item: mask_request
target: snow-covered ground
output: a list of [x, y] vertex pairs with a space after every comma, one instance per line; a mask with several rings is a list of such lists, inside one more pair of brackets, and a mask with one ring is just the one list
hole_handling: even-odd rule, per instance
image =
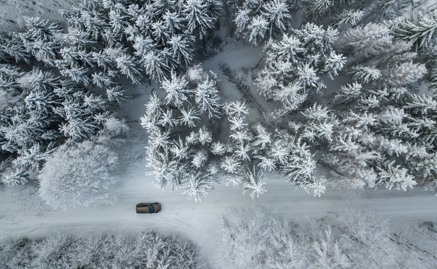
[[[264, 207], [275, 212], [284, 218], [297, 222], [305, 222], [308, 217], [320, 217], [330, 213], [351, 209], [370, 210], [394, 221], [430, 221], [437, 222], [437, 198], [432, 192], [418, 191], [403, 192], [399, 191], [376, 190], [356, 191], [334, 190], [328, 191], [320, 198], [314, 197], [301, 190], [297, 190], [282, 177], [274, 175], [266, 175], [267, 193], [253, 200], [248, 196], [241, 193], [241, 188], [233, 188], [220, 185], [198, 204], [190, 200], [177, 189], [174, 193], [169, 189], [160, 192], [153, 185], [153, 178], [147, 176], [143, 158], [145, 138], [145, 131], [135, 122], [144, 112], [144, 104], [148, 95], [147, 91], [132, 94], [136, 97], [122, 106], [119, 113], [129, 119], [132, 129], [130, 143], [124, 145], [121, 158], [125, 168], [120, 179], [121, 185], [117, 190], [117, 201], [111, 205], [90, 208], [74, 209], [67, 211], [49, 211], [32, 204], [23, 205], [10, 193], [4, 192], [0, 193], [0, 238], [20, 236], [32, 236], [41, 235], [54, 231], [76, 232], [81, 231], [113, 230], [120, 231], [126, 230], [137, 231], [148, 229], [156, 230], [167, 233], [178, 233], [192, 240], [199, 245], [200, 249], [207, 254], [213, 251], [216, 228], [221, 215], [228, 210], [238, 208], [253, 208]], [[224, 62], [235, 68], [243, 66], [252, 66], [259, 61], [259, 49], [248, 47], [241, 49], [228, 45], [222, 53], [226, 56], [218, 55], [205, 63], [205, 68], [213, 68]], [[139, 215], [135, 213], [135, 204], [141, 202], [156, 202], [162, 203], [162, 212], [151, 215]]]
[[[147, 229], [152, 229], [167, 233], [178, 233], [190, 239], [199, 244], [201, 250], [210, 253], [214, 236], [214, 231], [221, 214], [232, 208], [251, 208], [264, 207], [277, 213], [285, 218], [298, 222], [306, 221], [306, 217], [322, 216], [332, 212], [336, 212], [348, 209], [369, 209], [389, 218], [395, 221], [413, 220], [418, 221], [437, 221], [437, 197], [429, 192], [412, 191], [408, 192], [375, 190], [353, 192], [347, 191], [328, 191], [320, 198], [315, 198], [300, 190], [295, 190], [280, 177], [268, 177], [267, 193], [255, 200], [241, 194], [241, 190], [223, 186], [219, 186], [199, 204], [187, 199], [185, 195], [170, 190], [158, 191], [152, 184], [152, 179], [146, 175], [142, 162], [138, 161], [130, 166], [124, 178], [124, 183], [117, 193], [119, 199], [114, 205], [63, 211], [51, 211], [42, 213], [29, 207], [24, 209], [15, 203], [8, 193], [0, 193], [0, 237], [41, 235], [54, 231], [77, 232], [75, 231], [124, 230], [137, 231]], [[161, 203], [163, 208], [160, 213], [151, 215], [140, 215], [135, 213], [135, 203], [157, 201]]]
[[[76, 209], [65, 211], [52, 211], [40, 210], [38, 206], [27, 205], [23, 207], [11, 193], [0, 192], [0, 239], [8, 237], [40, 235], [55, 231], [75, 232], [80, 231], [113, 230], [138, 230], [150, 229], [170, 233], [178, 233], [192, 240], [199, 245], [201, 250], [209, 254], [212, 250], [216, 227], [221, 215], [228, 210], [236, 208], [253, 208], [264, 207], [275, 212], [285, 218], [301, 223], [308, 217], [315, 217], [350, 209], [364, 209], [371, 210], [394, 221], [430, 221], [437, 222], [437, 198], [432, 192], [418, 191], [398, 191], [376, 190], [356, 191], [334, 190], [328, 191], [320, 198], [312, 196], [301, 190], [296, 190], [280, 176], [266, 175], [267, 193], [253, 200], [248, 196], [242, 195], [241, 190], [220, 185], [198, 204], [190, 200], [177, 189], [174, 193], [169, 189], [160, 192], [152, 185], [153, 179], [147, 175], [141, 153], [144, 141], [138, 138], [136, 148], [137, 154], [126, 156], [131, 162], [121, 177], [122, 184], [116, 194], [118, 199], [113, 205]], [[226, 57], [221, 57], [219, 62], [214, 58], [205, 63], [205, 67], [213, 69], [223, 62], [235, 68], [245, 65], [253, 66], [259, 59], [259, 49], [253, 48], [248, 50], [235, 50]], [[129, 116], [131, 120], [137, 120], [143, 114], [146, 95], [140, 95], [125, 106], [124, 116]], [[135, 213], [135, 204], [139, 202], [156, 202], [162, 203], [162, 210], [159, 214], [147, 215], [139, 215]], [[0, 9], [0, 17], [7, 20], [12, 13], [10, 9]], [[10, 7], [14, 8], [21, 7], [25, 3], [15, 0], [10, 2]], [[34, 5], [42, 6], [46, 2], [36, 1]], [[26, 15], [23, 8], [18, 18]], [[0, 24], [0, 30], [5, 29], [5, 24]], [[44, 10], [51, 10], [45, 6]], [[239, 65], [233, 64], [237, 61]]]
[[58, 22], [62, 20], [62, 17], [58, 10], [68, 10], [81, 1], [79, 0], [0, 0], [0, 32], [12, 31], [16, 31], [23, 25], [25, 17], [30, 17], [37, 16], [41, 18], [53, 20]]

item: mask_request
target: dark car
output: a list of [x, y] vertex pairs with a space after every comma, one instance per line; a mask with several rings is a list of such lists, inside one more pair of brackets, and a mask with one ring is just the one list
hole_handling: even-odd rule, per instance
[[140, 203], [136, 205], [136, 213], [156, 213], [160, 212], [161, 208], [161, 204], [156, 202], [154, 203]]

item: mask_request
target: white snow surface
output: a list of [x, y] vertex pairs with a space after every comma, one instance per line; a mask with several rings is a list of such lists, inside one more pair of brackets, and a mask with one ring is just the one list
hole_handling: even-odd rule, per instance
[[[247, 195], [242, 195], [242, 189], [219, 185], [199, 203], [187, 199], [186, 195], [181, 194], [182, 190], [157, 190], [153, 184], [153, 178], [147, 175], [144, 161], [145, 131], [136, 123], [131, 123], [130, 142], [122, 147], [121, 159], [124, 172], [120, 176], [120, 186], [116, 191], [117, 201], [110, 205], [87, 208], [72, 209], [67, 211], [45, 209], [35, 201], [31, 204], [22, 203], [23, 198], [15, 197], [10, 193], [0, 191], [0, 239], [19, 236], [36, 236], [58, 231], [76, 233], [84, 231], [138, 231], [150, 229], [169, 234], [175, 233], [192, 240], [199, 246], [204, 258], [214, 252], [214, 243], [218, 235], [217, 229], [222, 214], [232, 209], [264, 207], [278, 214], [282, 217], [298, 223], [306, 222], [307, 218], [322, 217], [328, 214], [352, 209], [359, 210], [370, 210], [390, 219], [395, 226], [399, 222], [437, 221], [437, 197], [431, 192], [415, 190], [406, 192], [382, 190], [351, 191], [345, 190], [329, 190], [319, 198], [300, 190], [296, 190], [292, 185], [279, 176], [271, 174], [265, 175], [267, 193], [253, 200]], [[240, 48], [229, 45], [220, 54], [206, 62], [204, 66], [218, 72], [217, 67], [220, 62], [225, 62], [233, 68], [245, 66], [253, 66], [259, 61], [259, 49], [250, 47]], [[141, 86], [134, 98], [122, 106], [119, 113], [127, 118], [128, 122], [137, 120], [144, 112], [144, 106], [149, 91], [142, 91]], [[135, 214], [135, 205], [140, 202], [161, 202], [162, 212], [155, 214]], [[234, 98], [240, 98], [241, 94], [237, 94]], [[225, 94], [232, 95], [232, 91]]]
[[43, 19], [49, 19], [58, 22], [62, 22], [62, 17], [59, 11], [61, 10], [69, 10], [80, 2], [80, 0], [0, 0], [0, 32], [15, 31], [19, 30], [24, 24], [25, 17], [32, 17], [37, 16]]
[[[416, 191], [403, 192], [399, 191], [376, 190], [360, 191], [355, 192], [338, 190], [328, 191], [320, 198], [313, 197], [303, 191], [295, 189], [278, 176], [267, 176], [267, 193], [254, 200], [242, 194], [240, 189], [223, 186], [219, 186], [199, 203], [195, 203], [177, 191], [173, 192], [169, 190], [159, 191], [153, 186], [151, 178], [145, 175], [145, 169], [140, 161], [128, 167], [128, 172], [123, 177], [124, 182], [117, 194], [118, 200], [113, 205], [78, 209], [40, 212], [30, 207], [24, 208], [15, 203], [8, 193], [0, 193], [0, 238], [20, 236], [35, 236], [42, 235], [55, 231], [73, 232], [106, 230], [113, 231], [138, 231], [150, 229], [166, 233], [176, 233], [194, 241], [205, 255], [213, 252], [216, 228], [222, 214], [233, 208], [251, 208], [264, 207], [286, 218], [296, 222], [305, 222], [307, 217], [322, 216], [332, 212], [337, 212], [349, 209], [371, 210], [394, 221], [437, 221], [437, 197], [430, 192]], [[135, 204], [140, 202], [160, 202], [162, 206], [162, 212], [155, 214], [135, 214]]]

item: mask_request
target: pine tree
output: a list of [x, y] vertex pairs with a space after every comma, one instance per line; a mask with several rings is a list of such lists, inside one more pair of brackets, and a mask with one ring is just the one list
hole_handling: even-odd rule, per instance
[[308, 13], [315, 18], [317, 18], [324, 14], [334, 5], [334, 1], [330, 0], [305, 0], [306, 4], [308, 4]]
[[354, 79], [362, 83], [367, 83], [378, 80], [382, 75], [380, 70], [374, 67], [364, 66], [356, 66], [352, 68], [352, 72]]
[[411, 42], [419, 48], [426, 49], [431, 47], [435, 44], [437, 25], [437, 13], [434, 11], [425, 14], [421, 14], [414, 18], [408, 19], [402, 22], [395, 26], [394, 31], [395, 35], [400, 38], [407, 41]]
[[209, 1], [201, 0], [188, 0], [184, 3], [183, 12], [188, 20], [187, 27], [189, 33], [193, 33], [198, 30], [201, 38], [207, 34], [207, 29], [211, 29], [215, 22], [215, 18], [211, 17], [208, 11], [209, 5]]
[[172, 54], [173, 60], [177, 63], [175, 64], [181, 65], [183, 62], [186, 66], [187, 65], [191, 62], [193, 55], [193, 51], [190, 47], [190, 43], [192, 43], [193, 38], [189, 37], [183, 37], [179, 35], [175, 36], [173, 36], [169, 39], [168, 43], [171, 47], [170, 48], [170, 54]]
[[271, 1], [267, 1], [263, 6], [263, 9], [264, 15], [272, 26], [271, 27], [271, 32], [273, 26], [278, 29], [282, 32], [286, 30], [287, 28], [288, 20], [290, 20], [291, 16], [289, 12], [289, 8], [288, 4], [286, 0], [275, 0]]
[[199, 115], [199, 111], [192, 107], [188, 107], [187, 109], [181, 109], [181, 115], [182, 113], [180, 120], [179, 120], [181, 124], [186, 125], [191, 128], [196, 126], [196, 121], [197, 123], [200, 119]]
[[162, 83], [162, 87], [166, 93], [165, 100], [167, 104], [171, 104], [176, 106], [177, 108], [181, 107], [184, 102], [188, 100], [188, 96], [187, 95], [189, 92], [187, 87], [188, 83], [184, 77], [179, 77], [173, 72], [172, 71], [170, 79], [164, 79]]
[[389, 28], [385, 25], [381, 24], [370, 23], [363, 26], [359, 26], [355, 28], [349, 30], [344, 34], [343, 39], [344, 44], [351, 47], [356, 51], [358, 51], [364, 55], [374, 55], [382, 52], [393, 43], [392, 42], [393, 37]]
[[268, 29], [268, 24], [269, 24], [265, 17], [259, 15], [257, 16], [252, 18], [251, 22], [248, 27], [250, 31], [248, 41], [256, 46], [258, 42], [265, 37], [265, 35]]
[[180, 30], [183, 19], [180, 16], [180, 15], [173, 11], [167, 10], [166, 11], [164, 15], [163, 14], [164, 27], [168, 33], [169, 32], [172, 36], [173, 35], [179, 30]]
[[250, 12], [252, 12], [248, 9], [241, 9], [237, 11], [234, 21], [236, 25], [236, 32], [237, 36], [239, 36], [244, 33], [249, 24], [250, 20]]
[[257, 199], [260, 195], [268, 191], [262, 186], [266, 185], [262, 181], [263, 174], [261, 170], [255, 166], [254, 166], [250, 168], [246, 168], [246, 172], [244, 174], [242, 184], [243, 189], [243, 193], [250, 192], [249, 196], [253, 199], [254, 199], [256, 195]]
[[204, 198], [208, 193], [208, 191], [214, 189], [214, 187], [212, 184], [215, 180], [211, 180], [212, 176], [207, 174], [202, 173], [198, 173], [194, 175], [190, 175], [188, 180], [189, 184], [184, 192], [190, 199], [192, 199], [196, 202], [200, 202], [203, 196]]
[[99, 73], [94, 73], [91, 75], [92, 79], [92, 83], [98, 87], [103, 88], [110, 87], [113, 83], [114, 85], [114, 76], [112, 73], [98, 72]]
[[364, 12], [360, 10], [344, 10], [344, 11], [335, 17], [333, 25], [340, 27], [346, 24], [348, 24], [352, 26], [356, 26], [360, 21], [363, 18]]
[[209, 76], [202, 82], [198, 84], [194, 92], [195, 97], [195, 101], [199, 106], [201, 112], [207, 112], [209, 119], [214, 117], [219, 118], [221, 113], [220, 108], [220, 103], [219, 105], [220, 98], [218, 90], [217, 91], [216, 81]]
[[213, 155], [222, 156], [225, 152], [226, 150], [225, 145], [219, 142], [213, 142], [211, 146], [211, 152]]
[[[107, 148], [87, 141], [78, 144], [74, 148], [66, 146], [60, 147], [49, 157], [42, 170], [39, 176], [40, 184], [40, 195], [50, 206], [56, 209], [59, 208], [86, 207], [98, 203], [107, 203], [110, 197], [111, 187], [115, 184], [115, 179], [111, 174], [117, 163], [117, 158], [116, 154]], [[70, 167], [75, 167], [74, 171]]]
[[236, 101], [237, 102], [233, 101], [235, 102], [230, 102], [226, 104], [224, 108], [227, 115], [232, 118], [232, 117], [241, 118], [248, 114], [249, 112], [244, 102]]
[[296, 4], [294, 1], [285, 0], [263, 1], [244, 0], [237, 2], [231, 4], [227, 3], [228, 8], [231, 8], [234, 15], [233, 20], [236, 26], [236, 33], [238, 37], [242, 36], [251, 43], [256, 45], [259, 42], [265, 39], [274, 38], [283, 34], [290, 28], [291, 20], [291, 13]]
[[145, 69], [147, 75], [154, 79], [162, 79], [166, 75], [169, 68], [169, 67], [164, 60], [165, 58], [164, 54], [154, 50], [151, 50], [141, 58], [140, 62]]
[[47, 20], [40, 19], [39, 17], [35, 17], [31, 18], [26, 18], [25, 22], [26, 24], [26, 31], [20, 36], [24, 39], [36, 40], [49, 41], [54, 39], [57, 35], [61, 33], [60, 27], [56, 23], [52, 23]]
[[422, 64], [418, 64], [411, 62], [405, 62], [388, 70], [385, 79], [389, 85], [394, 86], [401, 86], [410, 84], [415, 82], [422, 78], [427, 72], [426, 66]]
[[123, 75], [125, 75], [130, 78], [133, 83], [135, 84], [139, 84], [140, 82], [141, 74], [135, 59], [131, 56], [125, 55], [121, 55], [116, 59], [117, 67]]
[[332, 50], [328, 58], [326, 59], [324, 69], [323, 71], [328, 72], [328, 73], [332, 80], [333, 78], [334, 80], [334, 76], [338, 76], [338, 72], [343, 69], [343, 68], [346, 63], [346, 57], [340, 54], [337, 54], [334, 52]]
[[226, 172], [230, 174], [235, 174], [238, 172], [241, 165], [239, 161], [235, 158], [232, 156], [225, 156], [221, 163], [221, 168]]
[[412, 176], [408, 174], [408, 170], [399, 166], [394, 165], [395, 161], [390, 161], [392, 162], [382, 164], [382, 165], [377, 167], [378, 171], [382, 181], [386, 186], [389, 189], [401, 190], [405, 191], [410, 188], [417, 184]]
[[351, 84], [347, 84], [342, 86], [335, 96], [335, 100], [338, 102], [348, 102], [359, 97], [361, 93], [362, 88], [361, 84], [354, 82], [356, 83]]
[[1, 51], [2, 51], [5, 58], [10, 59], [12, 59], [17, 63], [21, 61], [24, 61], [25, 63], [29, 63], [31, 55], [30, 53], [24, 44], [19, 34], [15, 33], [11, 33], [4, 38], [2, 39], [0, 52]]
[[25, 185], [26, 184], [30, 181], [31, 181], [31, 176], [28, 171], [25, 170], [27, 169], [18, 169], [12, 171], [8, 174], [6, 174], [2, 175], [1, 180], [4, 184], [11, 186]]
[[334, 29], [329, 27], [324, 29], [314, 24], [309, 23], [298, 29], [294, 29], [291, 35], [284, 35], [280, 41], [276, 42], [269, 42], [264, 48], [266, 59], [263, 67], [256, 80], [260, 93], [267, 98], [272, 100], [279, 101], [283, 104], [283, 109], [290, 111], [298, 109], [305, 101], [310, 91], [316, 91], [326, 87], [320, 77], [324, 74], [328, 74], [332, 78], [337, 75], [344, 66], [346, 62], [346, 58], [342, 54], [338, 54], [331, 48], [339, 33]]
[[428, 96], [416, 94], [408, 94], [404, 101], [403, 108], [411, 111], [414, 113], [427, 115], [428, 114], [434, 114], [437, 110], [437, 101], [433, 98]]

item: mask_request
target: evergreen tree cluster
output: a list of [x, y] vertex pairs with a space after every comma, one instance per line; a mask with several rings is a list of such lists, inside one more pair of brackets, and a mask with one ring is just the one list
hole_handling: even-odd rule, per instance
[[151, 169], [158, 187], [162, 188], [169, 184], [174, 188], [183, 188], [186, 195], [198, 202], [217, 183], [240, 187], [253, 198], [265, 192], [263, 177], [264, 171], [281, 173], [296, 186], [320, 196], [326, 188], [324, 179], [316, 178], [316, 164], [307, 144], [295, 137], [280, 129], [272, 130], [261, 125], [249, 128], [247, 116], [249, 111], [244, 102], [237, 101], [222, 103], [214, 73], [208, 73], [196, 66], [182, 76], [172, 75], [169, 80], [165, 79], [162, 84], [165, 96], [153, 95], [147, 104], [145, 114], [140, 121], [149, 134], [147, 152], [147, 164]]
[[291, 34], [284, 35], [281, 40], [269, 42], [264, 48], [265, 62], [261, 71], [259, 72], [257, 82], [260, 94], [269, 100], [280, 101], [286, 111], [297, 110], [306, 100], [308, 95], [318, 91], [326, 87], [321, 78], [324, 74], [334, 78], [346, 63], [346, 58], [341, 54], [336, 53], [332, 46], [338, 37], [338, 31], [333, 28], [329, 27], [325, 29], [314, 24], [308, 23], [298, 29], [291, 30]]
[[340, 27], [346, 26], [347, 27], [353, 26], [364, 23], [365, 24], [371, 22], [380, 22], [386, 20], [391, 20], [397, 18], [403, 14], [406, 9], [419, 4], [409, 0], [400, 0], [396, 1], [386, 0], [371, 0], [373, 1], [361, 0], [303, 0], [303, 3], [306, 13], [305, 21], [316, 22], [322, 24], [331, 24]]
[[[437, 23], [435, 13], [389, 21], [410, 5], [411, 1], [306, 0], [301, 3], [289, 0], [242, 0], [236, 1], [204, 0], [87, 0], [69, 12], [62, 13], [67, 23], [60, 25], [36, 18], [29, 18], [22, 32], [2, 35], [0, 41], [0, 145], [2, 182], [12, 185], [25, 184], [35, 177], [50, 154], [63, 144], [79, 144], [86, 140], [105, 140], [94, 136], [105, 134], [111, 137], [124, 132], [125, 126], [112, 115], [110, 103], [117, 104], [126, 99], [124, 85], [145, 83], [149, 80], [158, 80], [163, 89], [151, 96], [140, 124], [149, 132], [147, 158], [158, 187], [182, 187], [189, 197], [199, 201], [218, 182], [239, 186], [253, 198], [265, 192], [263, 172], [279, 172], [297, 186], [317, 195], [323, 193], [329, 182], [356, 188], [384, 186], [390, 189], [406, 190], [416, 185], [437, 187], [436, 61], [427, 58], [437, 55], [435, 47]], [[255, 83], [245, 89], [256, 90], [271, 103], [278, 106], [270, 111], [263, 111], [274, 120], [251, 126], [250, 107], [240, 100], [223, 100], [216, 75], [197, 66], [189, 68], [196, 60], [198, 44], [209, 37], [223, 12], [222, 6], [233, 21], [236, 33], [252, 45], [264, 46], [263, 57], [254, 69]], [[321, 176], [321, 168], [326, 168], [342, 180], [328, 180]], [[300, 11], [304, 18], [294, 18]]]
[[92, 141], [85, 141], [71, 145], [62, 145], [46, 158], [46, 161], [38, 176], [39, 184], [39, 195], [46, 204], [54, 209], [66, 209], [80, 207], [87, 207], [100, 204], [108, 204], [114, 201], [113, 191], [117, 181], [114, 175], [117, 170], [118, 158], [117, 154], [104, 144], [99, 144]]
[[411, 42], [418, 48], [428, 49], [436, 44], [437, 32], [437, 12], [434, 11], [429, 13], [419, 14], [416, 18], [412, 18], [404, 20], [394, 27], [395, 31], [394, 32], [396, 36], [404, 40]]
[[27, 62], [37, 60], [49, 67], [54, 67], [65, 77], [75, 82], [85, 86], [99, 87], [109, 91], [118, 85], [118, 81], [124, 77], [128, 78], [134, 83], [138, 83], [145, 78], [162, 78], [170, 73], [171, 69], [178, 69], [191, 62], [193, 58], [194, 42], [206, 36], [217, 20], [221, 5], [220, 1], [201, 0], [171, 1], [152, 0], [154, 1], [112, 0], [104, 1], [86, 0], [71, 12], [64, 12], [66, 24], [63, 28], [59, 25], [35, 18], [28, 19], [24, 31], [20, 33], [14, 33], [1, 37], [0, 55], [4, 61], [23, 61]]
[[193, 61], [195, 42], [207, 35], [216, 22], [221, 5], [220, 1], [194, 0], [178, 1], [174, 0], [168, 1], [155, 0], [147, 1], [123, 0], [109, 0], [107, 1], [86, 1], [81, 6], [70, 13], [65, 14], [68, 25], [68, 31], [65, 36], [62, 59], [59, 63], [61, 71], [78, 68], [83, 69], [82, 77], [97, 86], [111, 87], [120, 75], [127, 77], [134, 83], [138, 83], [145, 78], [161, 79], [170, 74], [171, 69], [179, 69]]
[[[378, 22], [385, 19], [391, 19], [410, 5], [409, 1], [338, 1], [310, 0], [303, 3], [309, 16], [303, 21], [310, 21], [297, 28], [276, 32], [283, 34], [282, 39], [271, 34], [264, 48], [261, 68], [257, 72], [257, 87], [260, 93], [270, 101], [279, 101], [283, 106], [269, 115], [274, 116], [275, 124], [286, 128], [277, 130], [267, 129], [265, 136], [286, 141], [281, 148], [285, 157], [292, 159], [294, 149], [287, 152], [285, 144], [292, 145], [294, 140], [305, 145], [311, 160], [304, 165], [311, 176], [320, 166], [331, 170], [336, 184], [354, 188], [384, 186], [390, 189], [406, 190], [416, 185], [436, 188], [436, 165], [435, 158], [436, 153], [435, 134], [436, 121], [435, 110], [435, 74], [428, 75], [427, 64], [434, 72], [435, 40], [435, 16], [434, 12], [404, 20]], [[257, 155], [258, 161], [250, 161], [261, 170], [278, 170], [285, 174], [288, 179], [296, 183], [316, 184], [315, 193], [322, 193], [327, 182], [318, 175], [314, 178], [291, 170], [277, 159], [273, 161], [279, 152], [273, 150]], [[243, 18], [255, 10], [261, 12], [263, 1], [248, 1], [240, 3], [235, 21], [237, 35], [245, 35], [251, 44], [257, 39], [250, 39], [250, 24]], [[321, 92], [327, 77], [333, 78], [339, 75], [346, 81], [332, 96], [332, 90]], [[261, 127], [248, 126], [253, 131], [250, 136], [256, 136], [256, 129]], [[313, 23], [332, 25], [325, 29]], [[251, 149], [256, 153], [258, 149], [249, 141]], [[427, 78], [431, 83], [425, 84]], [[413, 51], [419, 49], [419, 54]]]
[[[197, 67], [191, 69], [186, 75], [180, 76], [172, 73], [170, 78], [162, 80], [162, 88], [165, 96], [161, 97], [153, 93], [147, 104], [145, 114], [141, 119], [142, 126], [148, 131], [147, 164], [152, 170], [155, 182], [159, 188], [163, 188], [167, 185], [171, 185], [173, 189], [181, 187], [186, 188], [185, 193], [197, 201], [206, 194], [208, 190], [213, 188], [213, 184], [217, 179], [218, 169], [212, 160], [214, 156], [211, 149], [217, 133], [213, 134], [210, 128], [223, 113], [223, 109], [214, 74], [206, 72]], [[210, 125], [204, 122], [211, 122]]]
[[[259, 92], [270, 101], [279, 101], [283, 107], [272, 112], [274, 126], [264, 123], [253, 126], [248, 124], [249, 108], [241, 101], [219, 104], [223, 115], [206, 128], [203, 117], [213, 118], [215, 114], [205, 109], [206, 105], [198, 100], [193, 90], [186, 90], [202, 87], [188, 85], [200, 77], [207, 85], [211, 79], [195, 68], [188, 72], [185, 79], [173, 76], [172, 82], [164, 81], [163, 86], [168, 95], [160, 102], [167, 102], [164, 110], [161, 105], [149, 103], [148, 107], [154, 107], [159, 113], [148, 111], [143, 121], [144, 127], [153, 122], [161, 126], [158, 133], [151, 136], [161, 144], [162, 155], [153, 170], [160, 173], [158, 178], [169, 177], [174, 186], [186, 186], [186, 192], [197, 200], [218, 182], [239, 186], [253, 198], [265, 192], [264, 172], [280, 173], [296, 186], [316, 195], [321, 195], [329, 184], [350, 188], [373, 188], [381, 186], [390, 189], [407, 190], [417, 185], [434, 188], [436, 184], [436, 133], [435, 96], [432, 89], [419, 91], [418, 88], [428, 72], [410, 43], [396, 37], [393, 28], [387, 24], [368, 23], [341, 31], [329, 27], [325, 29], [314, 24], [307, 24], [276, 41], [269, 41], [264, 50], [265, 59], [258, 73], [257, 84]], [[211, 127], [220, 128], [222, 137], [208, 135], [207, 142], [194, 142], [203, 149], [186, 146], [200, 137]], [[338, 86], [338, 90], [322, 92], [326, 80], [341, 75], [347, 83]], [[184, 123], [195, 131], [179, 130], [174, 122]], [[180, 112], [175, 118], [181, 120], [168, 120], [175, 109], [191, 112]], [[204, 178], [201, 173], [181, 172], [200, 168], [203, 161]], [[170, 150], [170, 139], [185, 150]], [[188, 123], [190, 118], [202, 124], [200, 130], [194, 122]], [[328, 178], [321, 171], [330, 170]], [[199, 116], [194, 109], [208, 115]], [[217, 94], [219, 89], [214, 87], [213, 93]], [[212, 177], [209, 171], [215, 171]], [[214, 129], [209, 134], [216, 134]]]
[[204, 263], [200, 260], [198, 249], [193, 243], [174, 236], [161, 235], [151, 231], [143, 231], [136, 234], [125, 234], [105, 233], [73, 235], [59, 233], [51, 234], [45, 237], [32, 239], [24, 238], [5, 240], [0, 241], [0, 266], [5, 269], [32, 268], [44, 268], [48, 269], [71, 268], [77, 269], [82, 268], [96, 269], [105, 268], [182, 268], [186, 269], [199, 268], [204, 268]]
[[[389, 189], [406, 190], [418, 185], [435, 188], [437, 163], [435, 162], [436, 146], [435, 140], [436, 126], [435, 96], [432, 89], [418, 91], [419, 83], [428, 72], [424, 64], [417, 63], [420, 59], [412, 49], [412, 44], [395, 38], [391, 29], [387, 25], [370, 23], [363, 26], [357, 26], [344, 32], [336, 44], [348, 59], [348, 64], [344, 66], [349, 82], [343, 85], [333, 95], [320, 95], [329, 100], [321, 100], [325, 105], [317, 104], [317, 97], [303, 105], [301, 111], [284, 113], [276, 120], [287, 127], [287, 132], [307, 144], [314, 155], [314, 166], [325, 167], [332, 172], [335, 184], [350, 188], [357, 188], [383, 186]], [[294, 80], [281, 76], [278, 82], [273, 79], [271, 85], [277, 86]], [[261, 77], [258, 81], [268, 85], [267, 79]], [[293, 68], [298, 69], [299, 65], [295, 64]], [[259, 71], [262, 76], [265, 69]], [[282, 53], [275, 52], [276, 57]]]
[[104, 124], [108, 117], [106, 101], [99, 96], [64, 80], [49, 71], [44, 71], [36, 67], [28, 72], [12, 65], [2, 64], [0, 68], [0, 91], [6, 92], [9, 96], [9, 103], [2, 109], [0, 119], [0, 142], [2, 159], [6, 162], [10, 162], [9, 166], [13, 168], [9, 173], [3, 173], [3, 182], [12, 185], [19, 185], [27, 183], [32, 177], [33, 173], [39, 171], [44, 161], [53, 149], [66, 142], [76, 142], [89, 139], [95, 135], [104, 128]]
[[[432, 90], [420, 91], [418, 82], [424, 78], [427, 73], [427, 69], [424, 64], [416, 63], [419, 59], [416, 53], [412, 52], [412, 45], [401, 40], [396, 40], [390, 31], [378, 31], [379, 35], [368, 34], [386, 26], [373, 24], [362, 27], [358, 27], [345, 33], [347, 46], [353, 46], [352, 50], [364, 52], [360, 54], [360, 64], [350, 67], [354, 82], [343, 86], [335, 97], [337, 104], [347, 104], [348, 111], [338, 111], [338, 107], [334, 106], [340, 118], [340, 131], [337, 142], [341, 152], [335, 151], [335, 156], [342, 156], [344, 150], [348, 152], [347, 157], [339, 160], [341, 164], [347, 164], [339, 170], [353, 178], [359, 178], [369, 186], [384, 184], [387, 188], [405, 190], [417, 184], [428, 186], [435, 184], [436, 178], [435, 154], [437, 147], [435, 140], [436, 124], [435, 96], [432, 95]], [[429, 170], [429, 163], [433, 163], [434, 167]], [[361, 157], [361, 162], [352, 161]], [[342, 144], [349, 144], [345, 148]], [[367, 50], [362, 46], [366, 44]]]
[[170, 74], [172, 69], [179, 69], [187, 65], [193, 60], [195, 43], [206, 36], [218, 18], [221, 2], [208, 0], [160, 1], [110, 0], [106, 1], [86, 0], [70, 12], [64, 12], [65, 24], [61, 25], [37, 18], [28, 18], [23, 31], [3, 34], [0, 39], [0, 96], [5, 97], [0, 105], [1, 113], [0, 146], [2, 159], [8, 161], [2, 167], [12, 167], [13, 171], [5, 174], [2, 181], [10, 185], [24, 184], [29, 181], [40, 168], [46, 158], [55, 148], [64, 143], [77, 142], [90, 139], [97, 134], [105, 131], [104, 125], [107, 120], [112, 118], [109, 103], [118, 103], [126, 99], [123, 87], [128, 81], [137, 84], [147, 79], [162, 79]]
[[283, 219], [268, 209], [256, 207], [256, 210], [233, 210], [221, 217], [220, 228], [215, 236], [219, 239], [212, 260], [218, 268], [236, 267], [242, 268], [387, 268], [399, 266], [427, 268], [434, 265], [435, 253], [435, 230], [411, 223], [407, 229], [394, 228], [389, 219], [367, 211], [349, 211], [325, 215], [319, 218], [312, 218], [305, 221], [293, 222]]
[[286, 32], [291, 28], [291, 14], [293, 13], [295, 5], [295, 1], [289, 0], [275, 0], [271, 1], [265, 0], [258, 0], [256, 1], [250, 0], [238, 1], [229, 1], [226, 3], [233, 15], [233, 21], [236, 27], [236, 35], [245, 38], [249, 42], [255, 45], [262, 41], [263, 41]]

